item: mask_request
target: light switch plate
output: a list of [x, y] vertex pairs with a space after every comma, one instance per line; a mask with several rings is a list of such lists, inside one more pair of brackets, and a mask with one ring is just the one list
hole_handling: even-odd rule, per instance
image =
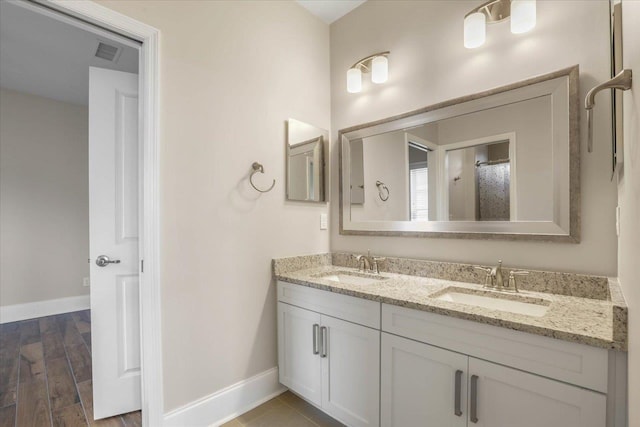
[[90, 281], [89, 277], [84, 277], [83, 280], [83, 287], [89, 287], [90, 285]]
[[320, 216], [320, 229], [323, 230], [327, 230], [328, 226], [328, 217], [326, 213], [321, 213]]

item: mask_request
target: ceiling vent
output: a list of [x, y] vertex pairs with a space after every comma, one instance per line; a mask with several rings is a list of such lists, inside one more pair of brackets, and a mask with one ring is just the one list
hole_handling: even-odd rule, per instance
[[103, 42], [99, 42], [95, 54], [96, 57], [112, 62], [116, 62], [119, 56], [121, 49], [115, 46], [107, 44]]

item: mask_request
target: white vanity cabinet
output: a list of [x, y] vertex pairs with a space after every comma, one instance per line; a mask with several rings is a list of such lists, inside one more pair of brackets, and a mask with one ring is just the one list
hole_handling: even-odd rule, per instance
[[279, 371], [280, 382], [311, 402], [320, 406], [322, 401], [321, 359], [319, 353], [319, 328], [321, 320], [320, 314], [283, 303], [278, 303], [278, 337]]
[[381, 425], [385, 427], [424, 426], [455, 427], [471, 426], [486, 427], [604, 427], [606, 423], [606, 396], [595, 392], [471, 357], [466, 355], [389, 334], [383, 332], [381, 352]]
[[595, 392], [474, 358], [469, 358], [469, 426], [486, 427], [606, 427], [606, 396]]
[[[330, 415], [348, 425], [355, 427], [379, 427], [380, 353], [380, 303], [278, 282], [278, 342], [280, 382]], [[346, 320], [339, 319], [324, 312], [342, 313]], [[354, 322], [365, 322], [368, 326]], [[323, 308], [322, 312], [314, 311]]]
[[359, 298], [284, 282], [278, 282], [278, 333], [280, 382], [330, 415], [351, 427], [404, 427], [425, 426], [450, 427], [626, 427], [626, 397], [625, 393], [626, 357], [623, 353], [433, 313]]
[[[410, 425], [464, 426], [475, 427], [607, 427], [608, 352], [603, 349], [537, 336], [420, 311], [382, 304], [381, 420], [384, 427], [402, 427]], [[462, 385], [456, 388], [456, 373], [462, 371]]]
[[326, 348], [322, 348], [326, 356], [322, 360], [322, 375], [323, 385], [322, 408], [329, 414], [350, 426], [367, 427], [379, 426], [379, 397], [380, 383], [379, 379], [380, 365], [380, 331], [322, 315], [322, 326], [326, 328]]
[[467, 425], [467, 386], [468, 356], [400, 337], [383, 333], [381, 343], [381, 426], [416, 426], [462, 427]]

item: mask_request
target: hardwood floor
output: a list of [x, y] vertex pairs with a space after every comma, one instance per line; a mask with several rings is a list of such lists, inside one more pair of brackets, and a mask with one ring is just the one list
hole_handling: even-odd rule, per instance
[[[90, 311], [77, 312], [0, 325], [0, 427], [94, 427], [141, 427], [141, 413], [138, 411], [97, 421], [93, 420]], [[224, 427], [345, 427], [341, 424], [289, 391], [225, 424]]]
[[344, 425], [300, 398], [291, 392], [287, 391], [281, 395], [222, 425], [221, 427], [344, 427]]
[[0, 427], [31, 427], [50, 426], [81, 427], [90, 426], [141, 427], [141, 416], [140, 411], [97, 421], [93, 420], [90, 311], [87, 310], [0, 325]]

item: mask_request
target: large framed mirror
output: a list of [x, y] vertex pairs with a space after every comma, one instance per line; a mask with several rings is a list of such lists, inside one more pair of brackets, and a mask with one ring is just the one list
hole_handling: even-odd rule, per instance
[[579, 243], [580, 219], [578, 83], [579, 68], [575, 66], [514, 84], [455, 99], [408, 113], [340, 131], [340, 234], [538, 240]]
[[324, 151], [328, 137], [328, 131], [294, 119], [288, 119], [287, 124], [287, 175], [286, 196], [288, 201], [325, 202], [325, 155]]

